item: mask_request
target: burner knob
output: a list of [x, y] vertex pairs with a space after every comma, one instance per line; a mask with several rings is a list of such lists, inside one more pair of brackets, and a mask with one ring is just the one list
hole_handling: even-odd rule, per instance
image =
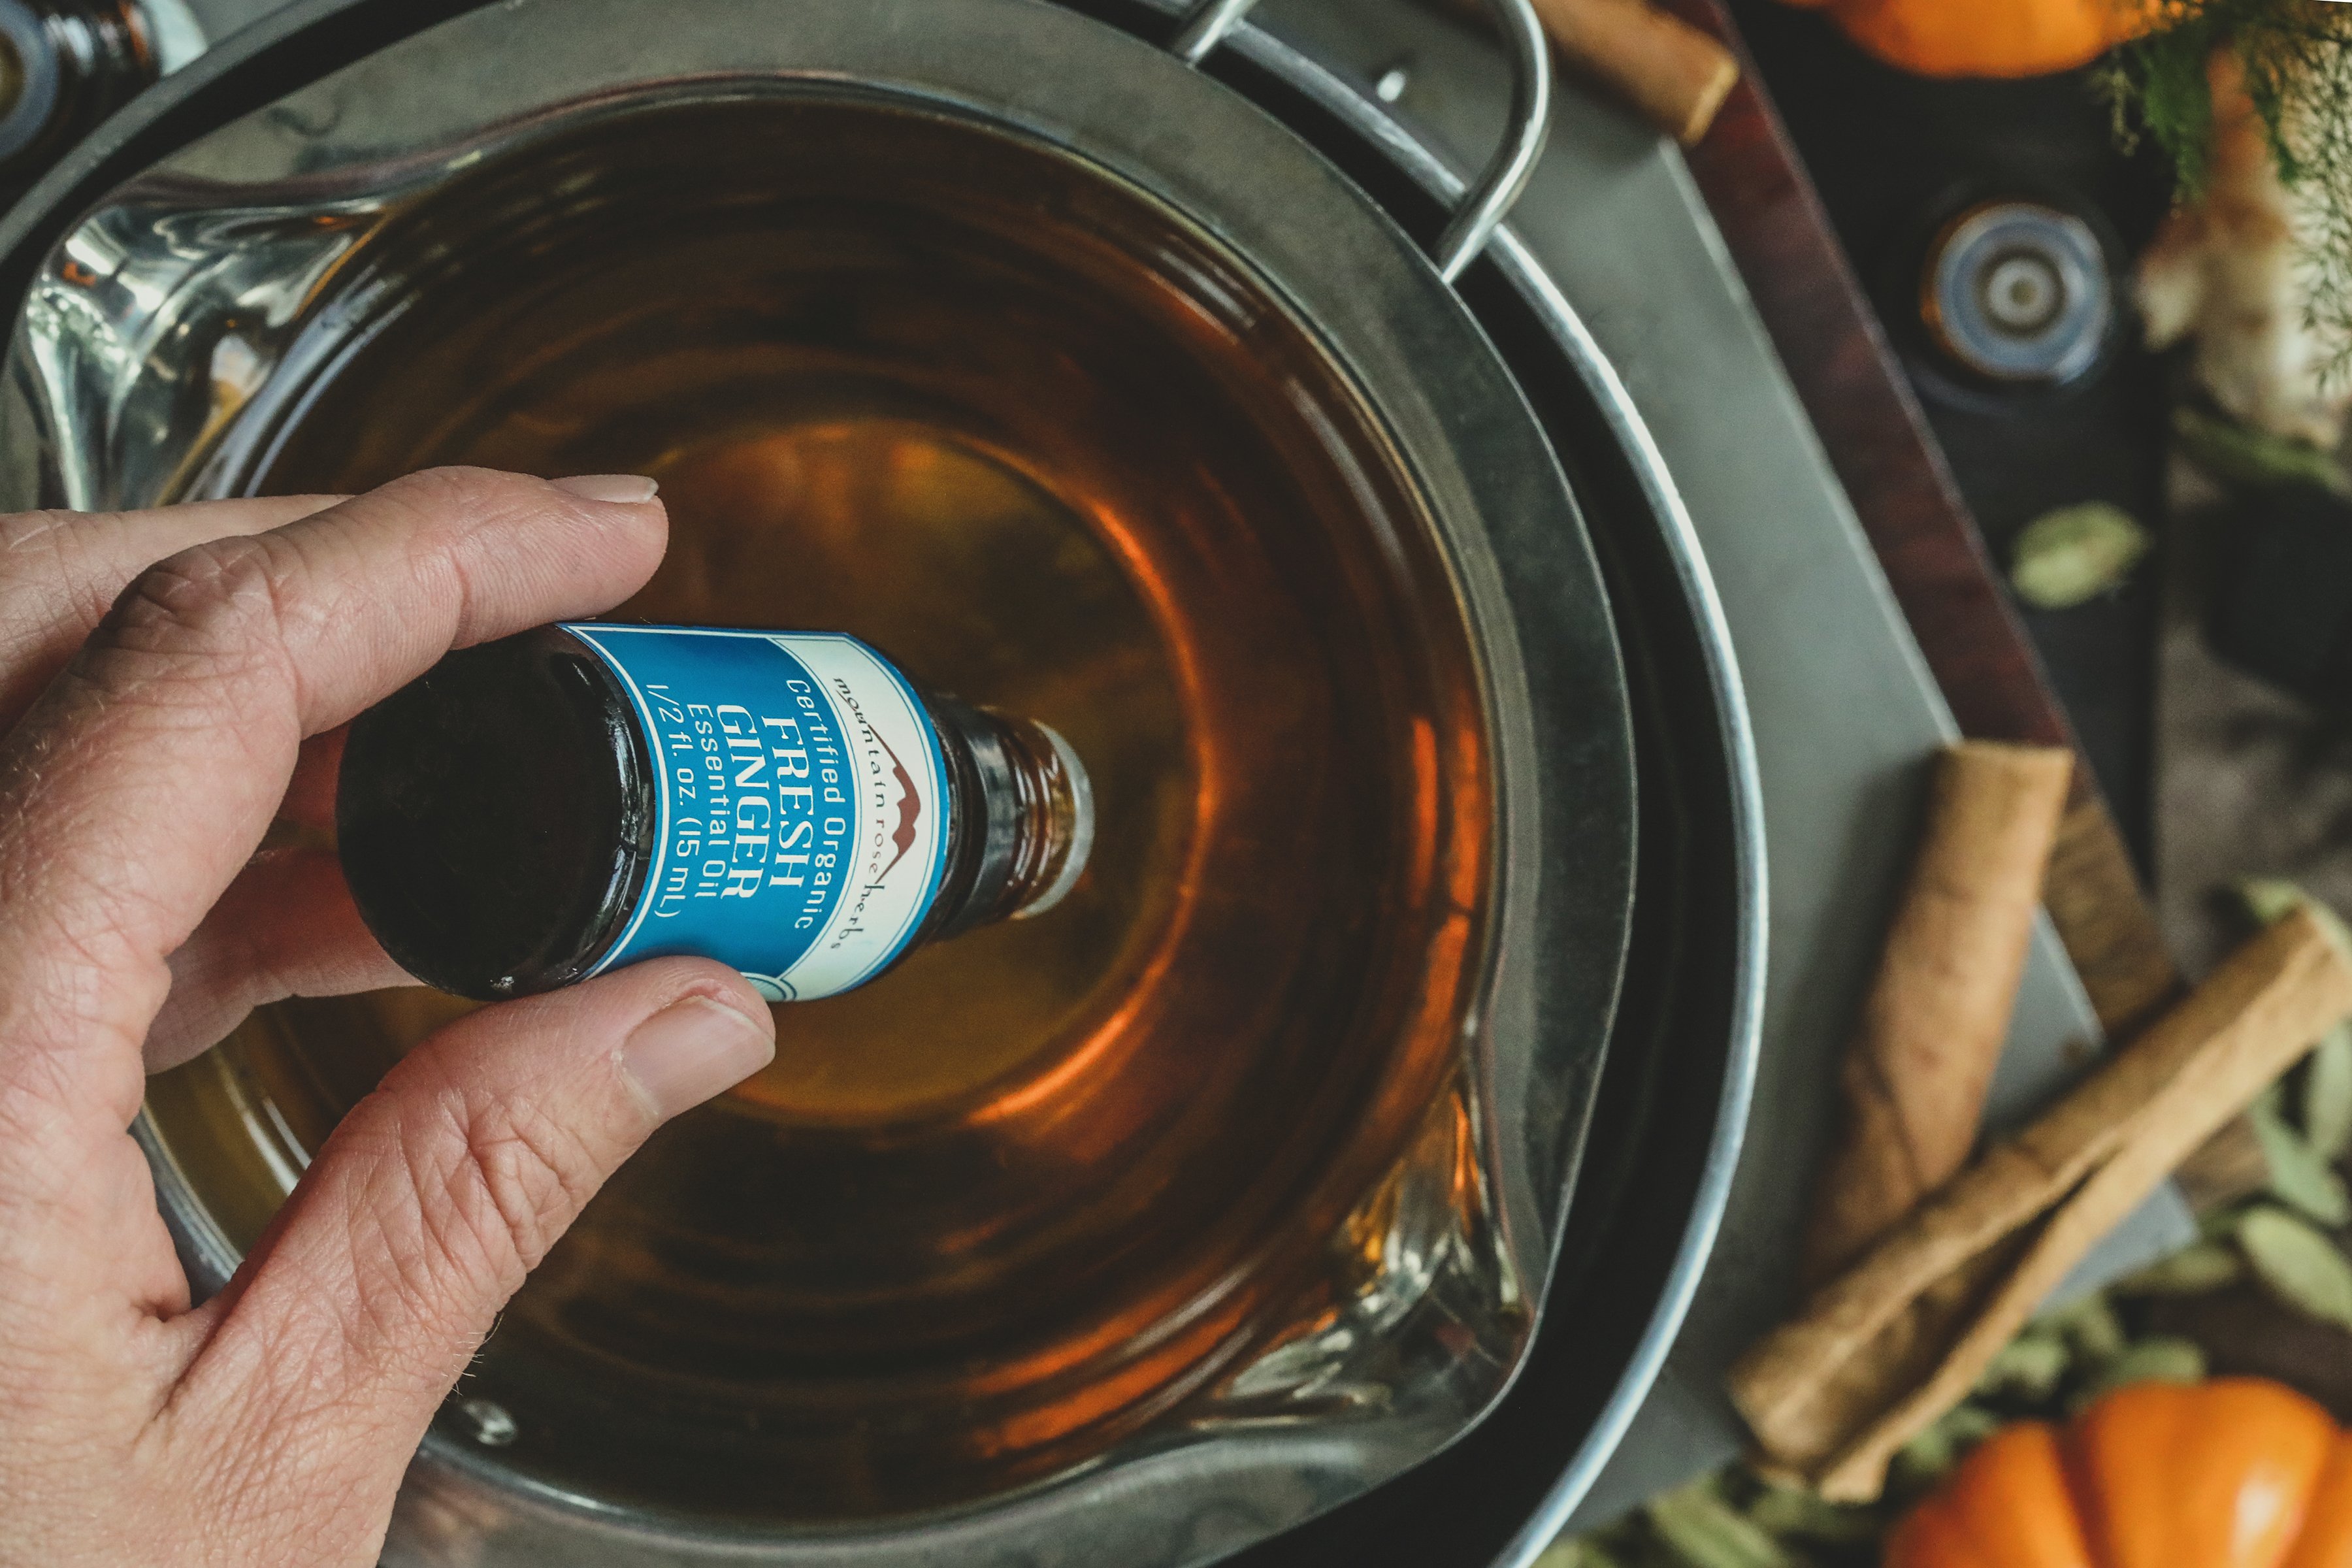
[[1982, 376], [2005, 383], [2064, 384], [2079, 377], [2098, 361], [2114, 318], [2113, 294], [2105, 258], [2095, 233], [2080, 217], [2038, 203], [2006, 201], [1972, 205], [1946, 225], [1930, 246], [1920, 281], [1919, 313], [1932, 341], [1958, 364]]

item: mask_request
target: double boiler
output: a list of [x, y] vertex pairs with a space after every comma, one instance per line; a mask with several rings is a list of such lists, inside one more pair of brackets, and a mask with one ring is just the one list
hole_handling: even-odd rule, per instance
[[[1099, 829], [1088, 871], [1055, 911], [931, 947], [862, 992], [782, 1009], [775, 1066], [656, 1136], [530, 1279], [419, 1453], [386, 1553], [394, 1563], [1187, 1563], [1285, 1550], [1286, 1533], [1397, 1486], [1497, 1407], [1538, 1336], [1606, 1287], [1571, 1216], [1622, 1210], [1641, 1148], [1611, 1146], [1611, 1105], [1654, 1106], [1669, 1056], [1696, 1049], [1708, 1105], [1752, 1039], [1651, 1015], [1744, 983], [1759, 939], [1738, 790], [1736, 692], [1655, 453], [1568, 308], [1497, 225], [1545, 138], [1549, 67], [1526, 0], [1496, 7], [1518, 85], [1493, 162], [1468, 181], [1220, 0], [1178, 14], [1139, 0], [522, 0], [409, 8], [312, 0], [200, 61], [21, 205], [0, 237], [23, 288], [0, 423], [19, 463], [8, 504], [120, 509], [206, 496], [355, 489], [436, 464], [653, 474], [673, 519], [668, 558], [619, 618], [854, 632], [926, 686], [1046, 721], [1087, 759]], [[419, 989], [282, 1004], [153, 1086], [138, 1131], [198, 1290], [222, 1284], [336, 1120], [415, 1039], [469, 1004]], [[1709, 875], [1729, 890], [1710, 935], [1673, 924]], [[1630, 1356], [1600, 1336], [1590, 1359], [1621, 1402]], [[1672, 1200], [1674, 1234], [1712, 1224], [1704, 1189]], [[1720, 1163], [1737, 1118], [1705, 1123], [1702, 1156]], [[1648, 1302], [1696, 1263], [1620, 1285]], [[1612, 1405], [1568, 1419], [1603, 1450]], [[1651, 994], [1683, 963], [1688, 995]]]

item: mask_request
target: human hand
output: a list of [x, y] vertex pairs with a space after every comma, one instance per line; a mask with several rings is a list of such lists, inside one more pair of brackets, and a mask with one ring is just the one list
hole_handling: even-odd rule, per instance
[[53, 512], [0, 520], [0, 1566], [326, 1565], [374, 1563], [406, 1462], [504, 1302], [604, 1179], [664, 1120], [748, 1077], [773, 1054], [772, 1016], [739, 975], [703, 960], [667, 959], [470, 1016], [423, 1042], [341, 1122], [227, 1289], [194, 1309], [130, 1127], [150, 1072], [196, 1054], [264, 1002], [405, 983], [361, 923], [331, 853], [257, 851], [275, 818], [330, 819], [337, 728], [457, 647], [610, 606], [641, 585], [662, 556], [667, 520], [644, 480], [543, 481], [477, 470], [436, 470], [359, 497], [236, 500], [103, 517]]

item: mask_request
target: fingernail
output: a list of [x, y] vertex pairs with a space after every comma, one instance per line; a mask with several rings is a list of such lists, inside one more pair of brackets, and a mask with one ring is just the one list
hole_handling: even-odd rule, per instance
[[610, 503], [638, 504], [652, 500], [659, 489], [655, 479], [638, 475], [601, 474], [562, 478], [550, 481], [557, 488], [584, 499]]
[[767, 1065], [775, 1053], [772, 1038], [763, 1024], [726, 1005], [703, 995], [691, 995], [677, 1001], [640, 1024], [624, 1042], [621, 1056], [625, 1077], [657, 1119], [665, 1121], [726, 1090]]

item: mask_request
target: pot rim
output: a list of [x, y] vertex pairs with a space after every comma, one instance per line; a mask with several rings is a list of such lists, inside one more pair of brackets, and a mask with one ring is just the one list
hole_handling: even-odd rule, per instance
[[[1425, 494], [1432, 487], [1449, 494], [1458, 512], [1465, 496], [1487, 500], [1487, 514], [1506, 513], [1549, 521], [1568, 544], [1566, 568], [1573, 573], [1580, 562], [1583, 587], [1589, 587], [1589, 601], [1583, 607], [1597, 666], [1604, 669], [1621, 715], [1614, 734], [1602, 737], [1602, 749], [1615, 753], [1593, 764], [1592, 776], [1600, 777], [1622, 801], [1619, 819], [1626, 841], [1613, 860], [1603, 855], [1596, 863], [1602, 876], [1613, 871], [1622, 879], [1630, 874], [1631, 782], [1629, 744], [1622, 730], [1623, 681], [1609, 625], [1606, 605], [1573, 503], [1548, 446], [1517, 389], [1497, 362], [1475, 323], [1451, 292], [1443, 288], [1410, 240], [1382, 214], [1317, 159], [1291, 142], [1283, 158], [1275, 161], [1291, 169], [1309, 167], [1318, 172], [1316, 182], [1328, 195], [1354, 204], [1359, 216], [1353, 229], [1368, 247], [1364, 252], [1348, 256], [1349, 263], [1384, 271], [1387, 277], [1400, 280], [1401, 294], [1386, 297], [1369, 311], [1340, 299], [1326, 308], [1334, 314], [1346, 315], [1371, 333], [1371, 342], [1388, 352], [1372, 356], [1383, 362], [1370, 367], [1372, 372], [1401, 370], [1394, 402], [1373, 394], [1371, 400], [1386, 413], [1419, 426], [1410, 436], [1416, 455], [1441, 471], [1424, 479]], [[1531, 1296], [1539, 1295], [1558, 1232], [1567, 1172], [1557, 1184], [1537, 1184], [1533, 1194], [1524, 1181], [1514, 1187], [1522, 1212], [1504, 1215], [1504, 1223], [1522, 1250], [1533, 1247], [1528, 1256], [1542, 1260], [1528, 1271], [1524, 1282]], [[1483, 539], [1448, 540], [1456, 553], [1457, 576], [1465, 597], [1476, 613], [1465, 614], [1473, 626], [1512, 625], [1521, 618], [1514, 613], [1510, 590], [1490, 549], [1483, 548]], [[1546, 793], [1513, 780], [1525, 778], [1538, 742], [1532, 734], [1497, 734], [1497, 756], [1503, 760], [1504, 814], [1508, 815], [1516, 805], [1522, 806], [1518, 815], [1557, 817], [1570, 814], [1540, 811]], [[1328, 255], [1304, 253], [1295, 242], [1282, 260], [1297, 269], [1276, 279], [1296, 301], [1300, 294], [1330, 297], [1332, 279], [1325, 271]], [[1413, 371], [1414, 354], [1405, 349], [1418, 350], [1425, 359], [1433, 342], [1468, 345], [1458, 363], [1449, 364], [1446, 391], [1433, 394]], [[1507, 705], [1513, 699], [1530, 706], [1538, 700], [1527, 692], [1524, 671], [1517, 668], [1510, 648], [1505, 647], [1490, 663], [1490, 679], [1502, 696], [1490, 696], [1490, 710]], [[1582, 1067], [1597, 1072], [1599, 1051], [1615, 987], [1616, 963], [1610, 963], [1603, 984], [1593, 975], [1583, 976], [1588, 993], [1605, 993], [1600, 1005], [1591, 1011], [1590, 1043], [1583, 1053]], [[319, 3], [301, 5], [282, 28], [271, 28], [250, 41], [240, 58], [253, 60], [272, 44], [292, 37], [296, 26], [341, 13], [345, 7], [338, 3]], [[0, 246], [36, 231], [42, 216], [39, 205], [44, 191], [54, 196], [58, 189], [71, 188], [67, 171], [63, 171], [0, 226]], [[1159, 192], [1197, 219], [1203, 217], [1195, 203], [1218, 205], [1218, 183], [1196, 171], [1179, 170], [1178, 174], [1192, 174], [1194, 178], [1172, 180], [1178, 190]], [[1557, 500], [1495, 496], [1491, 486], [1480, 483], [1496, 473], [1517, 473], [1523, 477], [1531, 470], [1544, 477]], [[987, 0], [990, 6], [1006, 15], [1017, 10], [1033, 19], [1048, 14], [1060, 20], [1041, 26], [1065, 28], [1079, 20], [1055, 7], [1025, 0]], [[1204, 81], [1206, 90], [1227, 102], [1220, 111], [1231, 124], [1235, 109], [1256, 118], [1280, 140], [1268, 142], [1261, 134], [1251, 144], [1275, 146], [1289, 140], [1289, 133], [1245, 105]], [[1230, 230], [1239, 223], [1229, 205], [1210, 215], [1225, 241], [1264, 267], [1266, 256], [1235, 240]], [[1052, 116], [1043, 117], [1047, 123], [1029, 125], [1031, 132], [1071, 138], [1082, 131], [1066, 115], [1055, 124]], [[1418, 1454], [1391, 1452], [1377, 1456], [1360, 1455], [1358, 1459], [1371, 1458], [1377, 1470], [1389, 1474]], [[1519, 936], [1528, 940], [1538, 926], [1531, 891], [1516, 907], [1521, 922]], [[1131, 58], [1158, 52], [1108, 29], [1095, 28], [1093, 36], [1120, 40], [1110, 47], [1129, 49]], [[502, 20], [511, 19], [517, 13], [545, 13], [567, 8], [551, 0], [505, 8], [496, 14]], [[1537, 868], [1514, 875], [1507, 864], [1502, 894], [1507, 907], [1515, 890], [1523, 889]], [[1655, 464], [1655, 454], [1642, 435], [1643, 468], [1656, 474], [1663, 495], [1671, 499], [1671, 486]], [[1236, 44], [1255, 56], [1265, 48], [1265, 34], [1244, 28]], [[1531, 1018], [1534, 1009], [1534, 977], [1519, 973], [1506, 976], [1527, 993], [1526, 1010]], [[1615, 405], [1629, 417], [1620, 437], [1626, 438], [1626, 431], [1640, 437], [1639, 423], [1618, 388]], [[135, 143], [132, 127], [124, 127], [110, 139], [116, 153]], [[1248, 1440], [1258, 1445], [1267, 1458], [1288, 1443], [1255, 1436]], [[1622, 962], [1623, 899], [1597, 901], [1615, 904], [1619, 931], [1615, 961]], [[1483, 429], [1465, 423], [1467, 408], [1482, 410], [1481, 416], [1494, 418], [1495, 424]], [[1540, 834], [1544, 823], [1498, 823], [1498, 831], [1520, 830]], [[1147, 145], [1125, 149], [1134, 153], [1168, 149], [1150, 147], [1152, 137], [1147, 133], [1134, 139]], [[1501, 1002], [1487, 1021], [1490, 1039], [1505, 1007]], [[1501, 237], [1501, 255], [1512, 256], [1516, 244], [1506, 235]], [[1313, 303], [1301, 308], [1307, 319], [1328, 324], [1327, 318], [1316, 315]], [[454, 1457], [437, 1452], [448, 1446], [437, 1436], [428, 1447], [442, 1459]], [[1470, 463], [1458, 457], [1465, 449], [1476, 451], [1485, 461]], [[1555, 993], [1544, 998], [1547, 1010], [1556, 1010], [1559, 1000]], [[1241, 161], [1232, 147], [1225, 148], [1227, 166]], [[1396, 306], [1403, 320], [1387, 320], [1387, 306]], [[478, 13], [450, 26], [456, 26], [477, 21], [487, 13]], [[1490, 1096], [1489, 1112], [1503, 1113], [1496, 1097]], [[1499, 916], [1496, 922], [1499, 941], [1509, 941], [1501, 932], [1506, 921]], [[1361, 374], [1365, 367], [1344, 355], [1342, 360]], [[1310, 1507], [1327, 1506], [1337, 1498], [1319, 1498]], [[1189, 88], [1201, 105], [1213, 101]], [[580, 1508], [583, 1500], [566, 1499], [563, 1506]], [[597, 0], [573, 0], [572, 10]], [[1260, 183], [1269, 186], [1280, 185], [1280, 179], [1268, 178]], [[236, 62], [224, 60], [215, 79]], [[1560, 977], [1555, 973], [1541, 978], [1555, 984]], [[904, 1542], [906, 1533], [894, 1531], [893, 1539]], [[1597, 818], [1610, 815], [1605, 809], [1590, 814]], [[1198, 82], [1203, 79], [1180, 72], [1187, 79]], [[1430, 1451], [1418, 1441], [1407, 1447]], [[1101, 155], [1099, 145], [1090, 149], [1090, 155]], [[1438, 506], [1440, 515], [1456, 515]], [[1572, 1167], [1572, 1149], [1564, 1158]], [[1360, 288], [1360, 279], [1350, 276], [1350, 281]], [[1472, 559], [1460, 559], [1465, 547]], [[188, 91], [204, 84], [191, 81]], [[1352, 275], [1354, 265], [1340, 271]], [[1678, 516], [1678, 503], [1669, 510]], [[1456, 455], [1448, 462], [1448, 448]], [[474, 1457], [460, 1454], [461, 1462]], [[1512, 744], [1518, 748], [1514, 761]], [[1006, 1505], [991, 1504], [992, 1510]], [[1524, 266], [1524, 254], [1516, 258]], [[1255, 173], [1265, 174], [1263, 164]]]

